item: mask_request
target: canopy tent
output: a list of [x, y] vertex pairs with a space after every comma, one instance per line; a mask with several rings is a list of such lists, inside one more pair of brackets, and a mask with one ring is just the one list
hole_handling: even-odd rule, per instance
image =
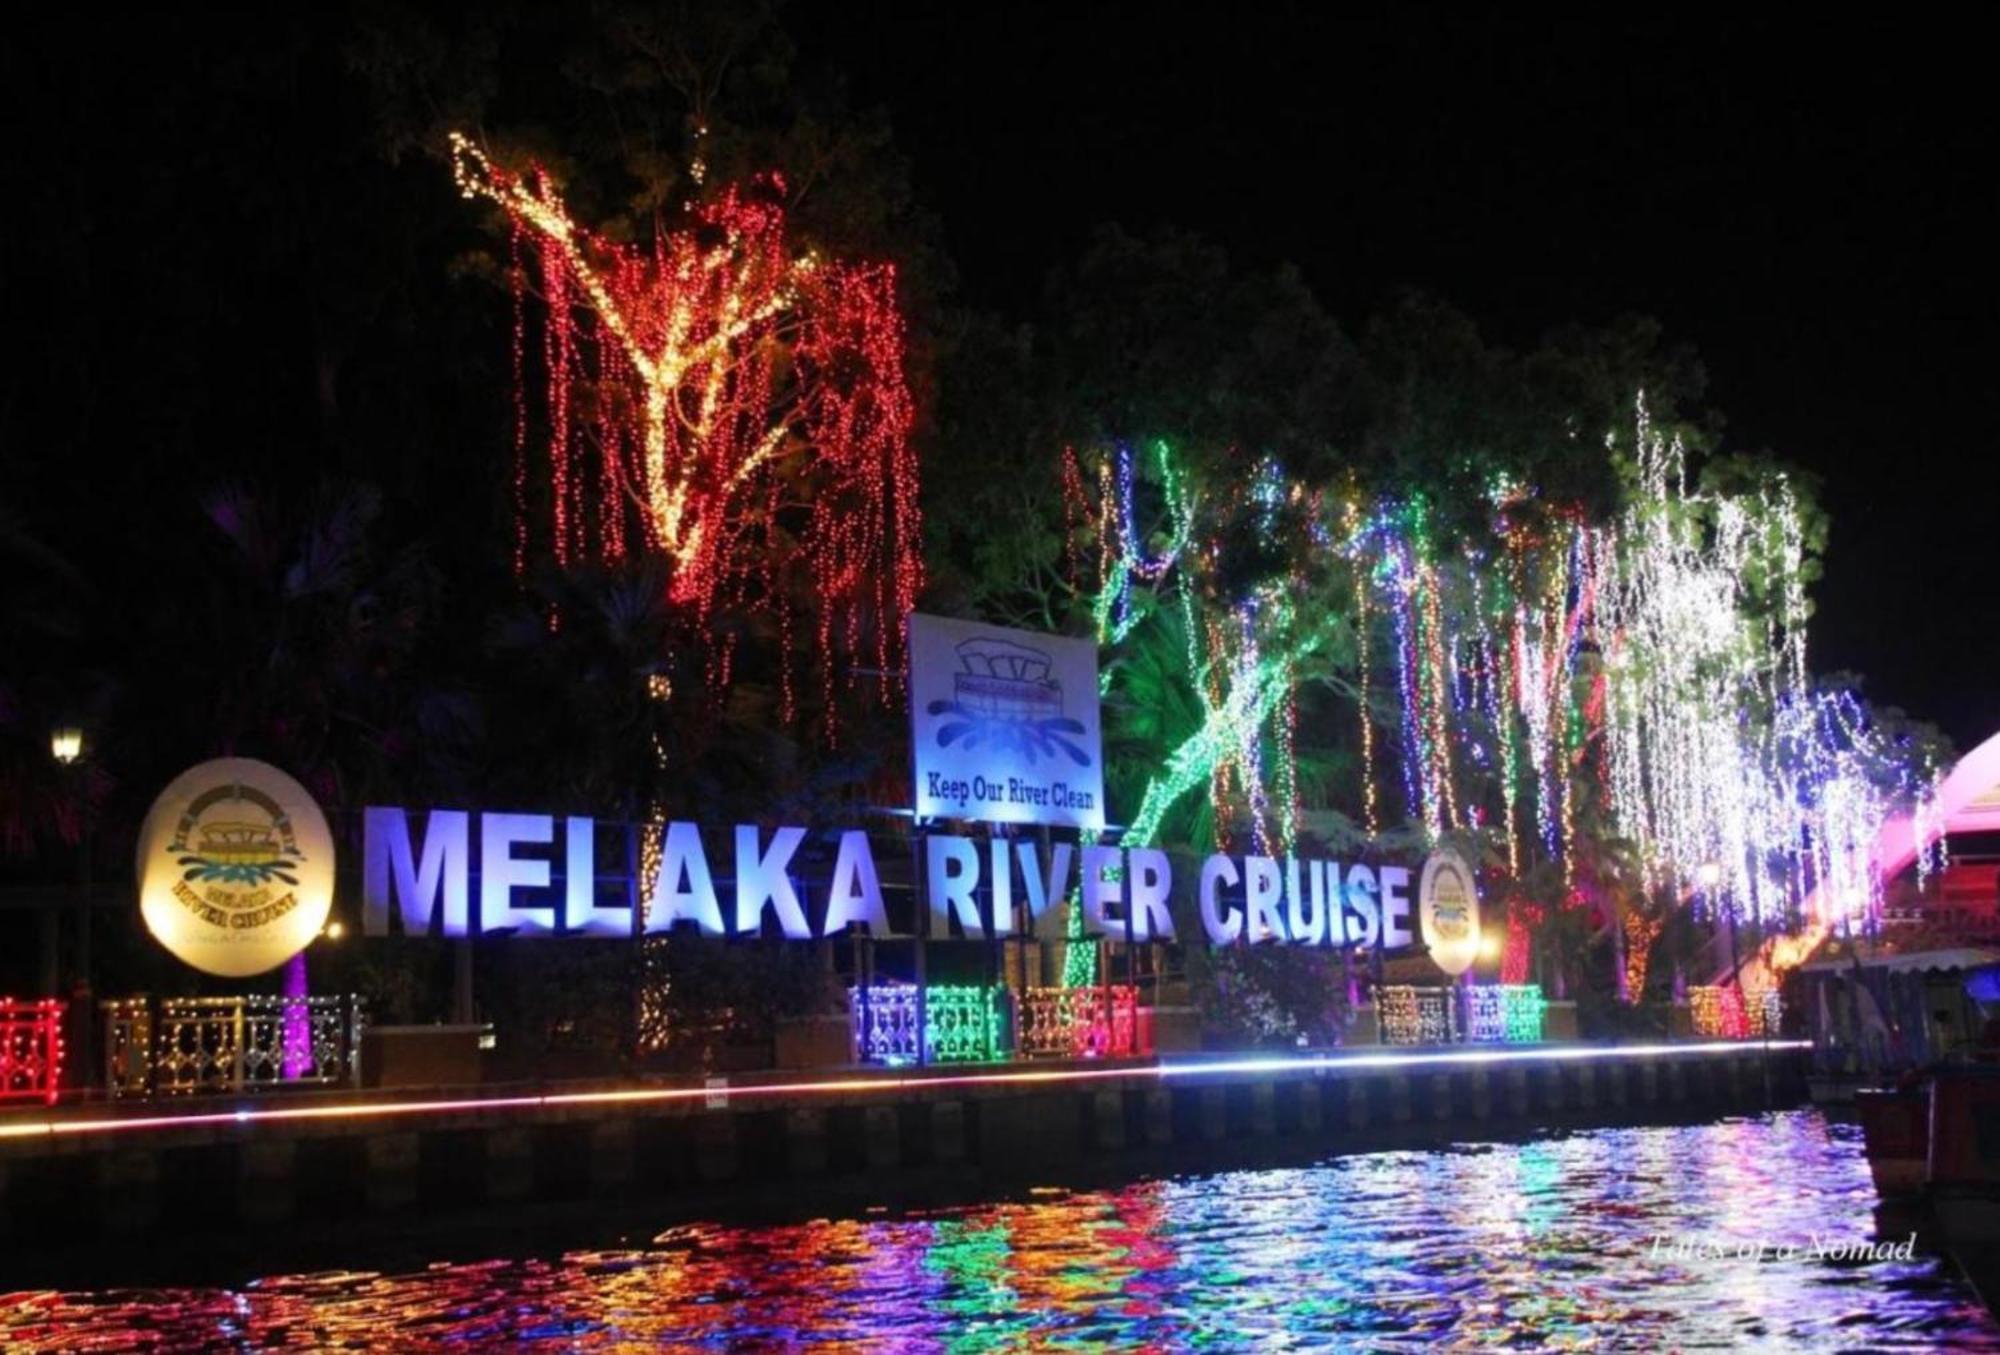
[[1975, 946], [1961, 946], [1905, 952], [1864, 947], [1856, 954], [1826, 954], [1800, 967], [1802, 973], [1840, 972], [1856, 967], [1879, 969], [1892, 973], [1958, 971], [1970, 972], [1992, 966], [2000, 966], [2000, 949]]

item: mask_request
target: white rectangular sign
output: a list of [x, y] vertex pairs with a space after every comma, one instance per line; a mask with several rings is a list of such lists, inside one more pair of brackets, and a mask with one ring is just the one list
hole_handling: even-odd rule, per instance
[[1105, 825], [1097, 659], [1095, 643], [913, 613], [909, 630], [910, 686], [916, 816], [1102, 829]]

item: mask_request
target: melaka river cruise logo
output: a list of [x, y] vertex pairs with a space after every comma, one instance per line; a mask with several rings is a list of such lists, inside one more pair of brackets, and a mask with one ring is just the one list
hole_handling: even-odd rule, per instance
[[[275, 882], [297, 886], [297, 864], [304, 859], [290, 818], [275, 800], [252, 787], [230, 785], [217, 787], [197, 798], [181, 816], [168, 850], [179, 854], [176, 861], [183, 869], [183, 887], [175, 892], [192, 906], [195, 886], [267, 886]], [[241, 896], [219, 889], [209, 889], [204, 898], [212, 906], [228, 910], [240, 906]], [[202, 821], [211, 810], [219, 810], [229, 817]]]
[[303, 786], [279, 769], [251, 759], [223, 759], [199, 765], [176, 779], [156, 801], [141, 834], [138, 865], [142, 913], [150, 933], [179, 958], [204, 972], [231, 977], [260, 973], [288, 960], [315, 937], [330, 910], [334, 847], [323, 815]]

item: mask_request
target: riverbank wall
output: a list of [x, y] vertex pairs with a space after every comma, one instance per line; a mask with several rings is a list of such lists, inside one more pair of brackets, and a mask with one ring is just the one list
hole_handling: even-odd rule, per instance
[[1262, 1155], [1311, 1157], [1419, 1140], [1453, 1141], [1527, 1131], [1744, 1113], [1796, 1104], [1805, 1098], [1806, 1049], [1797, 1041], [1469, 1050], [1465, 1047], [1043, 1065], [854, 1071], [810, 1077], [776, 1074], [684, 1085], [556, 1086], [251, 1097], [12, 1111], [0, 1118], [0, 1252], [78, 1248], [104, 1242], [368, 1226], [599, 1202], [646, 1205], [666, 1217], [699, 1200], [707, 1207], [754, 1191], [805, 1201], [824, 1191], [854, 1199], [1010, 1187], [1082, 1172], [1101, 1177], [1230, 1165]]

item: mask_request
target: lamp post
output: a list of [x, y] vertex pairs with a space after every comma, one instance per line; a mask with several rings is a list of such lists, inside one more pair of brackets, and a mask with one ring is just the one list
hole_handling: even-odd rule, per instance
[[92, 1004], [93, 993], [90, 898], [91, 882], [91, 841], [92, 819], [87, 788], [83, 783], [85, 744], [83, 730], [75, 725], [61, 725], [51, 730], [50, 750], [74, 804], [79, 823], [78, 891], [75, 908], [76, 932], [76, 979], [71, 992], [77, 1003], [76, 1025], [78, 1038], [73, 1042], [77, 1052], [80, 1083], [87, 1083], [90, 1069], [94, 1066]]

